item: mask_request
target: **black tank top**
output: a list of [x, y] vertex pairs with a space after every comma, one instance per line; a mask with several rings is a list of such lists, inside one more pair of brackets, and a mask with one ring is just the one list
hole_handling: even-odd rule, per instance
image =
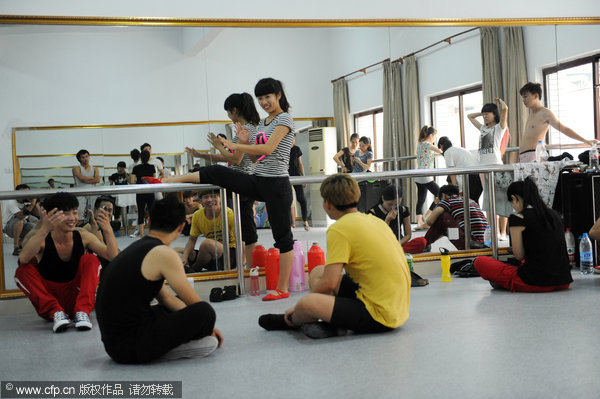
[[118, 342], [124, 336], [134, 334], [137, 329], [141, 327], [142, 321], [152, 316], [150, 303], [158, 294], [163, 285], [164, 280], [160, 279], [156, 281], [147, 280], [141, 273], [141, 265], [148, 252], [155, 247], [164, 244], [158, 239], [147, 236], [130, 245], [124, 250], [104, 269], [101, 276], [96, 298], [96, 314], [102, 337], [103, 342], [108, 345]]
[[64, 261], [59, 257], [53, 240], [51, 234], [46, 235], [44, 252], [42, 258], [38, 264], [38, 270], [42, 277], [47, 280], [60, 283], [72, 281], [75, 277], [77, 273], [80, 259], [84, 253], [84, 248], [80, 233], [76, 229], [73, 233], [73, 246], [70, 259], [68, 261]]

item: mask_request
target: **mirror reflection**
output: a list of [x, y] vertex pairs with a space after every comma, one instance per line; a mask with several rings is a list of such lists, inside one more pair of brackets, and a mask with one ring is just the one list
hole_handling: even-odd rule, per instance
[[[125, 162], [128, 172], [133, 161], [128, 153], [146, 142], [152, 145], [152, 157], [163, 157], [163, 170], [179, 174], [211, 161], [188, 156], [183, 150], [187, 145], [208, 153], [212, 150], [205, 138], [209, 131], [231, 135], [228, 121], [208, 122], [225, 118], [221, 103], [232, 92], [250, 91], [258, 76], [274, 75], [285, 83], [294, 115], [332, 116], [331, 80], [386, 58], [404, 60], [399, 68], [404, 96], [396, 105], [404, 110], [404, 119], [396, 121], [397, 156], [416, 156], [417, 133], [422, 125], [435, 126], [440, 136], [450, 137], [454, 146], [472, 150], [479, 149], [478, 133], [468, 121], [467, 114], [481, 110], [486, 92], [482, 67], [482, 33], [475, 30], [415, 54], [418, 78], [414, 83], [409, 73], [411, 54], [451, 36], [470, 29], [463, 27], [253, 29], [74, 27], [46, 26], [2, 26], [0, 32], [15, 39], [4, 49], [9, 69], [29, 71], [28, 76], [41, 76], [44, 80], [66, 82], [56, 100], [42, 99], [45, 107], [53, 103], [73, 104], [69, 112], [79, 116], [75, 119], [59, 109], [31, 108], [46, 125], [58, 126], [68, 121], [126, 120], [136, 121], [204, 119], [208, 121], [194, 124], [66, 129], [28, 129], [15, 131], [15, 180], [36, 187], [68, 187], [74, 184], [73, 167], [79, 165], [75, 155], [83, 148], [90, 153], [89, 163], [98, 170], [101, 185], [117, 184], [118, 162]], [[543, 83], [545, 103], [561, 121], [588, 140], [598, 134], [594, 119], [589, 116], [598, 110], [598, 99], [593, 96], [593, 76], [598, 75], [598, 26], [527, 26], [522, 28], [526, 80]], [[372, 142], [373, 160], [392, 157], [390, 139], [386, 137], [382, 69], [380, 65], [346, 77], [349, 127], [345, 133], [367, 137]], [[317, 154], [308, 134], [299, 134], [296, 143], [303, 153], [304, 168], [311, 174], [319, 173], [321, 159], [329, 161], [346, 145], [339, 135], [332, 148]], [[518, 139], [526, 114], [517, 91], [504, 80], [500, 97], [516, 112], [509, 112], [510, 147], [519, 145]], [[247, 62], [242, 69], [235, 60], [254, 58], [254, 43], [273, 39], [285, 54], [268, 67]], [[134, 196], [114, 199], [114, 219], [120, 221], [124, 237], [134, 233], [137, 225]], [[306, 212], [310, 227], [326, 226], [327, 220], [322, 214], [317, 184], [302, 188], [308, 205]], [[72, 101], [82, 89], [93, 93], [98, 103], [113, 104], [111, 94], [103, 87], [114, 87], [115, 82], [130, 90], [122, 93], [127, 104], [117, 103], [105, 109]], [[414, 182], [395, 182], [402, 190], [402, 206], [407, 207], [413, 223], [417, 198]], [[98, 53], [119, 57], [120, 62], [109, 69], [102, 68], [92, 55]], [[11, 283], [12, 243], [5, 240], [6, 282]], [[548, 144], [569, 144], [571, 139], [550, 129]], [[41, 55], [35, 56], [34, 46], [46, 45], [50, 54], [62, 54], [50, 60]], [[296, 121], [296, 130], [301, 133], [315, 126], [313, 121]], [[303, 235], [303, 210], [298, 206], [296, 228]], [[381, 191], [375, 190], [367, 211], [379, 203]], [[15, 77], [25, 89], [35, 83], [27, 77]], [[73, 80], [74, 69], [89, 71], [82, 80]], [[506, 78], [512, 64], [501, 61], [501, 74]], [[370, 171], [384, 170], [381, 162], [372, 161]], [[412, 231], [409, 241], [425, 235], [426, 231]], [[435, 200], [430, 194], [422, 208], [425, 212]], [[416, 161], [403, 162], [403, 168], [417, 168]], [[408, 236], [403, 217], [399, 234]], [[173, 104], [176, 112], [164, 112], [165, 104]], [[439, 168], [446, 164], [439, 155], [435, 162]], [[435, 178], [438, 187], [445, 184], [444, 178]], [[306, 56], [305, 48], [311, 48], [311, 57]], [[140, 52], [141, 48], [152, 48], [150, 52]], [[122, 109], [127, 109], [127, 118], [121, 115]], [[232, 53], [233, 43], [240, 53]], [[507, 49], [499, 47], [503, 57]]]

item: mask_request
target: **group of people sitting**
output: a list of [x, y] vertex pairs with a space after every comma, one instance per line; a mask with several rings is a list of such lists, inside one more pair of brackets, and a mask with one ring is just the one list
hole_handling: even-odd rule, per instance
[[[186, 279], [184, 263], [196, 262], [189, 248], [184, 249], [184, 261], [170, 246], [186, 227], [186, 207], [172, 195], [149, 204], [149, 233], [119, 253], [107, 210], [100, 206], [96, 214], [99, 235], [77, 227], [79, 202], [72, 194], [58, 193], [46, 199], [40, 209], [40, 219], [22, 241], [15, 280], [41, 317], [53, 321], [53, 330], [60, 333], [73, 325], [79, 330], [89, 330], [93, 326], [88, 314], [95, 308], [105, 350], [115, 361], [125, 363], [145, 363], [156, 359], [206, 356], [223, 343], [223, 336], [215, 326], [215, 310], [200, 298]], [[403, 246], [410, 250], [432, 244], [447, 227], [458, 229], [456, 237], [448, 237], [459, 249], [466, 239], [480, 240], [485, 221], [475, 201], [470, 201], [471, 217], [480, 226], [472, 229], [472, 237], [464, 237], [464, 219], [461, 227], [462, 202], [459, 189], [453, 185], [443, 186], [438, 194], [440, 201], [425, 222], [431, 227], [423, 239], [399, 241], [401, 226], [406, 237], [406, 209], [400, 205], [401, 195], [394, 186], [384, 193], [381, 204], [371, 211], [377, 217], [357, 211], [360, 194], [358, 183], [348, 174], [340, 173], [325, 178], [320, 188], [324, 211], [336, 222], [327, 229], [327, 255], [325, 264], [314, 269], [309, 277], [311, 291], [283, 313], [262, 315], [257, 322], [266, 330], [300, 330], [310, 338], [326, 338], [348, 332], [369, 333], [390, 331], [402, 325], [409, 317], [411, 279]], [[293, 122], [287, 111], [289, 107], [280, 81], [269, 78], [259, 81], [255, 90], [259, 103], [270, 116], [256, 125], [248, 124], [255, 111], [246, 115], [247, 95], [231, 95], [241, 102], [225, 107], [237, 126], [238, 141], [233, 142], [211, 135], [210, 139], [217, 146], [230, 148], [236, 156], [265, 157], [252, 174], [213, 164], [188, 175], [166, 178], [162, 181], [218, 184], [254, 200], [264, 200], [268, 207], [273, 236], [280, 251], [280, 270], [277, 288], [266, 295], [263, 300], [281, 300], [289, 297], [288, 288], [293, 252], [293, 236], [290, 217], [291, 188], [287, 172], [290, 150], [293, 143]], [[544, 291], [564, 289], [572, 282], [561, 220], [540, 200], [534, 181], [527, 180], [509, 185], [506, 199], [517, 213], [509, 219], [513, 251], [518, 266], [505, 264], [486, 257], [478, 257], [474, 264], [481, 276], [497, 286], [514, 291]], [[196, 215], [214, 216], [218, 196], [210, 192], [202, 196], [204, 212], [195, 211], [190, 228], [191, 238]], [[250, 144], [250, 129], [266, 130], [264, 141]], [[257, 243], [250, 230], [243, 234], [245, 243]], [[367, 165], [364, 160], [355, 161], [359, 165]], [[159, 305], [150, 305], [155, 298]]]

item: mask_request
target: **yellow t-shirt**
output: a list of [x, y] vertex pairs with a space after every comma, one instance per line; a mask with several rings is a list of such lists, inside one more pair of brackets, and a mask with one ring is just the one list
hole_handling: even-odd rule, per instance
[[388, 327], [393, 328], [400, 326], [408, 319], [409, 313], [411, 278], [403, 249], [387, 224], [373, 215], [364, 214], [359, 212], [345, 214], [327, 229], [327, 254], [326, 265], [338, 263], [343, 263], [345, 271], [359, 287], [356, 293], [358, 299], [364, 303], [370, 315], [378, 322]]
[[[205, 214], [205, 209], [202, 208], [193, 213], [190, 232], [191, 236], [196, 237], [203, 235], [207, 238], [222, 242], [223, 242], [222, 231], [222, 219], [221, 215], [213, 219], [208, 219]], [[229, 248], [235, 248], [236, 246], [234, 231], [233, 211], [229, 208], [227, 208], [227, 216], [229, 232]]]

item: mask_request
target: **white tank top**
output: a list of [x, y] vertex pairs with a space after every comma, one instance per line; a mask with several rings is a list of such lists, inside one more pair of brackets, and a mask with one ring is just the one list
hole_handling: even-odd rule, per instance
[[[79, 166], [81, 175], [88, 177], [94, 177], [94, 168], [91, 164], [90, 167], [90, 171], [86, 171], [81, 165]], [[97, 184], [85, 183], [83, 182], [76, 177], [74, 177], [75, 185], [77, 187], [92, 187], [96, 185]]]

